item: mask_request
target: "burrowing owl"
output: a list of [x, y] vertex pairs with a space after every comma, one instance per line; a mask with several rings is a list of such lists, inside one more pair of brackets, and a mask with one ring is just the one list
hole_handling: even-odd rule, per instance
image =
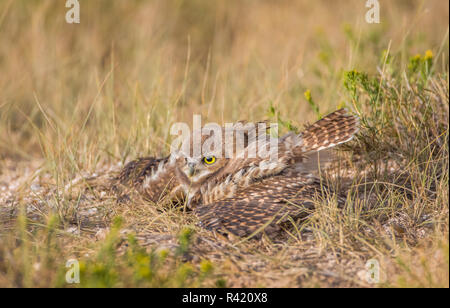
[[[305, 213], [305, 209], [311, 209], [315, 197], [319, 194], [323, 194], [327, 189], [319, 179], [312, 175], [311, 170], [312, 164], [308, 160], [318, 152], [351, 140], [358, 129], [359, 125], [356, 117], [348, 114], [345, 109], [340, 109], [309, 126], [301, 134], [289, 133], [277, 139], [277, 158], [265, 157], [250, 157], [247, 153], [261, 140], [269, 140], [269, 134], [264, 133], [263, 139], [259, 139], [261, 133], [254, 137], [246, 136], [240, 153], [228, 158], [218, 156], [213, 152], [195, 156], [191, 153], [173, 152], [166, 158], [141, 158], [127, 164], [121, 172], [119, 179], [122, 184], [133, 187], [147, 199], [153, 202], [177, 198], [185, 200], [187, 205], [199, 218], [202, 227], [222, 233], [230, 233], [240, 236], [248, 236], [260, 230], [275, 230], [280, 223], [287, 221], [289, 217], [296, 219]], [[206, 142], [204, 138], [198, 142]]]

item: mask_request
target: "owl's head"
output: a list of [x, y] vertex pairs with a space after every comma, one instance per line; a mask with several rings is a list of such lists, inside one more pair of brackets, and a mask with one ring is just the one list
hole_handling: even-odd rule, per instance
[[216, 174], [226, 166], [228, 160], [217, 153], [211, 152], [212, 153], [207, 153], [197, 156], [191, 157], [187, 156], [184, 158], [184, 162], [180, 168], [181, 171], [186, 177], [191, 184], [201, 184], [203, 183], [212, 176]]
[[178, 170], [182, 173], [185, 184], [192, 186], [201, 185], [215, 176], [227, 176], [227, 167], [230, 163], [238, 161], [245, 157], [245, 150], [251, 143], [255, 141], [256, 135], [252, 135], [247, 127], [239, 122], [232, 127], [224, 127], [203, 127], [201, 131], [194, 132], [182, 142], [181, 149], [177, 154], [183, 158], [181, 164], [178, 164]]
[[[221, 138], [217, 138], [219, 132], [216, 132], [216, 136], [213, 132], [209, 135], [202, 135], [197, 138], [192, 135], [196, 134], [194, 132], [188, 139], [184, 140], [178, 155], [182, 158], [180, 163], [178, 165], [178, 170], [182, 173], [187, 185], [200, 185], [207, 181], [211, 177], [219, 172], [225, 167], [229, 159], [224, 157], [223, 150], [224, 142]], [[186, 143], [190, 146], [186, 148]]]

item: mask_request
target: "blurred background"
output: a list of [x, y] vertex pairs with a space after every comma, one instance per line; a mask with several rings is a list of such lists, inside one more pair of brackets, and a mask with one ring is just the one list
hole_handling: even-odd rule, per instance
[[380, 0], [381, 24], [369, 24], [364, 20], [367, 9], [363, 0], [272, 1], [268, 0], [224, 1], [176, 0], [166, 1], [94, 0], [80, 0], [81, 24], [68, 24], [65, 20], [67, 9], [63, 1], [17, 0], [1, 0], [0, 5], [0, 159], [29, 160], [44, 157], [80, 168], [93, 168], [100, 163], [123, 160], [144, 154], [160, 155], [168, 152], [169, 128], [172, 123], [181, 121], [191, 123], [193, 113], [203, 115], [203, 121], [230, 122], [242, 119], [259, 120], [278, 116], [289, 119], [294, 125], [315, 120], [317, 116], [303, 94], [308, 90], [322, 115], [347, 103], [342, 91], [343, 72], [353, 69], [375, 75], [383, 64], [383, 54], [388, 52], [406, 67], [411, 56], [429, 51], [438, 56], [436, 68], [444, 70], [448, 65], [448, 37], [449, 13], [448, 0]]

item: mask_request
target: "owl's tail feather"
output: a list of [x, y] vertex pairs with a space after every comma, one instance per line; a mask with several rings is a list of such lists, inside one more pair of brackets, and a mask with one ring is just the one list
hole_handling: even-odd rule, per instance
[[319, 151], [336, 146], [336, 145], [350, 141], [359, 129], [359, 120], [356, 116], [348, 114], [347, 109], [339, 109], [311, 125], [306, 128], [304, 132], [300, 135], [302, 142], [302, 151], [307, 152], [312, 152]]

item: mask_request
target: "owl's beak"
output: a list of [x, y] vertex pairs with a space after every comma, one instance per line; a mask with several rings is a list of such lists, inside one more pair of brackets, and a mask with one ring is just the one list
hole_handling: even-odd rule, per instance
[[196, 165], [193, 163], [188, 163], [188, 176], [191, 177], [193, 176], [196, 170], [195, 169]]

